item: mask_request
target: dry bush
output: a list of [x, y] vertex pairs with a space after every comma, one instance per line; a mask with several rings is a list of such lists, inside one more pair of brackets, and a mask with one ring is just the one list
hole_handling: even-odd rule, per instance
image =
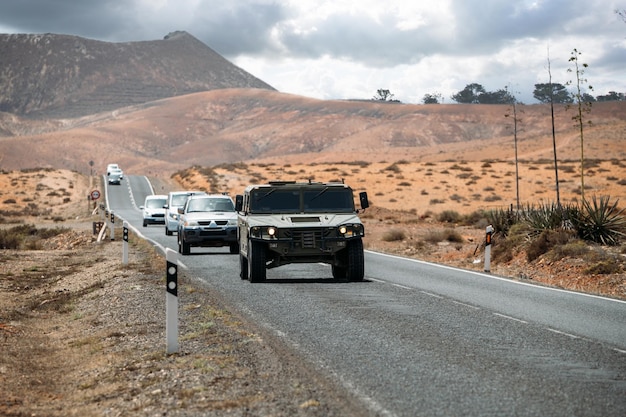
[[394, 228], [385, 232], [382, 236], [382, 240], [386, 242], [391, 242], [402, 241], [406, 238], [406, 234], [404, 230], [395, 228]]

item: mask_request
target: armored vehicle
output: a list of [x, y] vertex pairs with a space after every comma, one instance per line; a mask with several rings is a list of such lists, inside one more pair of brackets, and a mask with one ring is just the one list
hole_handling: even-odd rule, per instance
[[[348, 186], [342, 183], [298, 182], [284, 181], [258, 185], [247, 186], [243, 195], [236, 196], [236, 210], [238, 214], [238, 238], [240, 257], [240, 277], [251, 282], [261, 282], [266, 280], [266, 269], [293, 263], [325, 263], [331, 265], [333, 278], [354, 281], [362, 281], [364, 277], [364, 256], [362, 239], [364, 235], [364, 227], [358, 216], [359, 210], [355, 208], [353, 190]], [[367, 192], [360, 192], [359, 197], [362, 211], [369, 206]]]

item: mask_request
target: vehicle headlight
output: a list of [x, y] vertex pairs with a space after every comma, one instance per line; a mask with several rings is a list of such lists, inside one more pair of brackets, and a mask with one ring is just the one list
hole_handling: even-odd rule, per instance
[[275, 227], [268, 227], [267, 232], [270, 237], [275, 237], [277, 233], [277, 231]]
[[238, 224], [238, 220], [236, 219], [229, 219], [227, 225], [230, 226], [237, 226]]
[[189, 221], [185, 221], [184, 224], [185, 227], [195, 227], [199, 225], [197, 221], [193, 221], [187, 220]]
[[348, 238], [348, 237], [363, 236], [364, 234], [364, 229], [362, 224], [349, 224], [347, 225], [343, 225], [339, 226], [337, 230], [341, 236]]

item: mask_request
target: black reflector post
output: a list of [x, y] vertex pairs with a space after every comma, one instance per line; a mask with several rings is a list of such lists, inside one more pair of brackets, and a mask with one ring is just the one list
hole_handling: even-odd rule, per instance
[[491, 253], [492, 237], [492, 236], [494, 232], [494, 228], [492, 225], [488, 225], [486, 228], [485, 247], [485, 256], [484, 271], [486, 272], [490, 272]]
[[167, 354], [177, 353], [179, 349], [178, 340], [178, 286], [177, 271], [178, 267], [177, 263], [178, 253], [168, 248], [166, 250], [166, 273], [167, 277], [166, 282], [166, 332]]
[[129, 250], [128, 246], [129, 236], [128, 237], [129, 231], [129, 226], [127, 221], [123, 221], [123, 248], [122, 261], [123, 265], [127, 265], [129, 260]]

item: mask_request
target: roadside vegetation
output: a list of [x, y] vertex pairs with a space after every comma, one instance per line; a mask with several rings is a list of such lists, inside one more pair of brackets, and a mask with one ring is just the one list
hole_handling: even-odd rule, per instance
[[626, 253], [626, 246], [622, 244], [626, 238], [626, 209], [618, 207], [618, 200], [613, 200], [608, 196], [597, 197], [593, 196], [590, 200], [564, 205], [553, 203], [526, 206], [518, 210], [499, 209], [490, 211], [488, 217], [496, 232], [496, 243], [499, 239], [501, 243], [494, 245], [493, 257], [495, 261], [508, 262], [520, 251], [524, 252], [529, 262], [535, 261], [543, 256], [550, 261], [566, 257], [582, 259], [587, 263], [586, 274], [612, 274], [621, 273], [626, 270], [626, 263], [622, 255]]
[[69, 229], [63, 227], [47, 228], [38, 228], [33, 225], [20, 225], [5, 229], [0, 229], [0, 249], [11, 249], [34, 250], [41, 249], [43, 245], [43, 241], [69, 231]]

